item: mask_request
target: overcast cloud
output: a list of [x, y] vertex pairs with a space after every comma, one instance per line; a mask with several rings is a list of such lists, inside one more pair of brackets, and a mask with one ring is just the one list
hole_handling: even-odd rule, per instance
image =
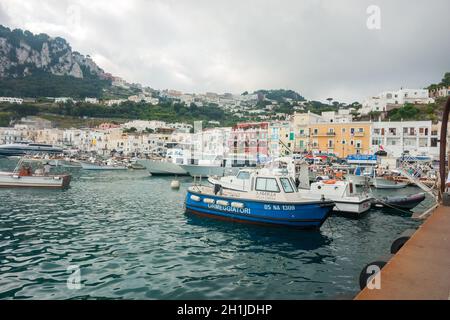
[[[302, 0], [283, 1], [177, 0], [145, 1], [80, 0], [68, 1], [0, 0], [0, 23], [11, 28], [20, 28], [66, 38], [74, 50], [90, 55], [102, 68], [131, 82], [137, 82], [159, 89], [176, 89], [188, 92], [203, 92], [207, 91], [239, 93], [264, 88], [292, 88], [308, 98], [322, 100], [331, 97], [341, 101], [351, 102], [382, 91], [404, 87], [424, 87], [431, 83], [440, 81], [444, 72], [450, 70], [450, 20], [446, 17], [450, 12], [450, 0], [421, 1], [391, 0], [368, 1], [364, 0]], [[381, 30], [369, 30], [366, 25], [368, 15], [365, 10], [373, 3], [381, 8]]]

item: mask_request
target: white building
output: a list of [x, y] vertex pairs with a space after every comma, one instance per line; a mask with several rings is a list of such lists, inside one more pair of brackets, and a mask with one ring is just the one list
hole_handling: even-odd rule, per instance
[[23, 99], [14, 97], [0, 97], [0, 103], [12, 103], [21, 104], [23, 103]]
[[373, 152], [383, 149], [387, 152], [389, 156], [400, 157], [404, 152], [408, 152], [410, 155], [417, 156], [425, 156], [438, 157], [439, 153], [438, 130], [433, 126], [431, 121], [403, 121], [399, 122], [373, 122], [372, 129], [372, 135], [371, 148]]
[[96, 98], [90, 98], [86, 97], [85, 100], [86, 103], [94, 104], [98, 104], [99, 100]]
[[435, 97], [433, 98], [440, 97], [446, 97], [450, 96], [450, 87], [442, 87], [435, 90], [431, 91], [430, 92], [430, 96]]
[[142, 102], [148, 103], [154, 105], [155, 105], [159, 104], [159, 100], [158, 98], [154, 98], [150, 96], [147, 96], [143, 94], [141, 94], [137, 95], [129, 96], [127, 100], [133, 102], [137, 103]]
[[388, 105], [398, 106], [402, 106], [406, 103], [419, 104], [424, 104], [433, 103], [435, 100], [429, 97], [429, 93], [427, 89], [403, 89], [396, 91], [387, 91], [375, 96], [367, 98], [362, 104], [361, 113], [362, 115], [366, 115], [372, 112], [384, 112], [389, 111]]
[[115, 99], [113, 100], [108, 100], [105, 102], [107, 106], [111, 107], [111, 106], [115, 105], [119, 105], [128, 100], [124, 99]]
[[163, 121], [158, 121], [154, 120], [150, 121], [142, 120], [133, 120], [122, 125], [125, 129], [136, 128], [139, 132], [145, 131], [148, 127], [148, 129], [155, 130], [159, 128], [168, 128], [169, 126]]
[[72, 98], [68, 97], [56, 97], [58, 98], [54, 98], [54, 102], [57, 103], [66, 103], [70, 101], [70, 102], [74, 102], [74, 101]]
[[331, 123], [348, 123], [352, 122], [353, 118], [350, 112], [350, 110], [346, 109], [339, 109], [337, 113], [335, 111], [323, 112], [321, 113], [321, 117], [320, 122]]

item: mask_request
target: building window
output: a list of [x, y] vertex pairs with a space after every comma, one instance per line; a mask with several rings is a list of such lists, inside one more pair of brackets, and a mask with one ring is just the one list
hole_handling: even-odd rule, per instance
[[388, 131], [390, 135], [396, 136], [396, 131], [397, 133], [396, 128], [389, 128]]
[[431, 138], [431, 147], [437, 147], [438, 145], [438, 139], [436, 138]]

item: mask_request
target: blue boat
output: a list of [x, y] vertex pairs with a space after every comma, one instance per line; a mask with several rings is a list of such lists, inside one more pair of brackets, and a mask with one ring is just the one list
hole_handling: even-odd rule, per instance
[[195, 185], [188, 189], [185, 202], [186, 212], [202, 216], [238, 222], [299, 228], [304, 229], [319, 229], [331, 213], [335, 203], [326, 199], [320, 200], [307, 198], [299, 192], [293, 179], [284, 173], [276, 174], [255, 170], [251, 175], [251, 185], [249, 191], [244, 191], [225, 189], [218, 185], [211, 186]]

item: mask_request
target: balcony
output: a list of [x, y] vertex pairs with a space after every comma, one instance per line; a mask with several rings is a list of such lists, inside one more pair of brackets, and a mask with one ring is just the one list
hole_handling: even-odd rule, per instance
[[364, 137], [365, 133], [363, 132], [355, 132], [354, 136], [357, 137]]
[[315, 137], [327, 137], [336, 136], [336, 133], [334, 132], [329, 132], [325, 133], [312, 133], [312, 136]]

